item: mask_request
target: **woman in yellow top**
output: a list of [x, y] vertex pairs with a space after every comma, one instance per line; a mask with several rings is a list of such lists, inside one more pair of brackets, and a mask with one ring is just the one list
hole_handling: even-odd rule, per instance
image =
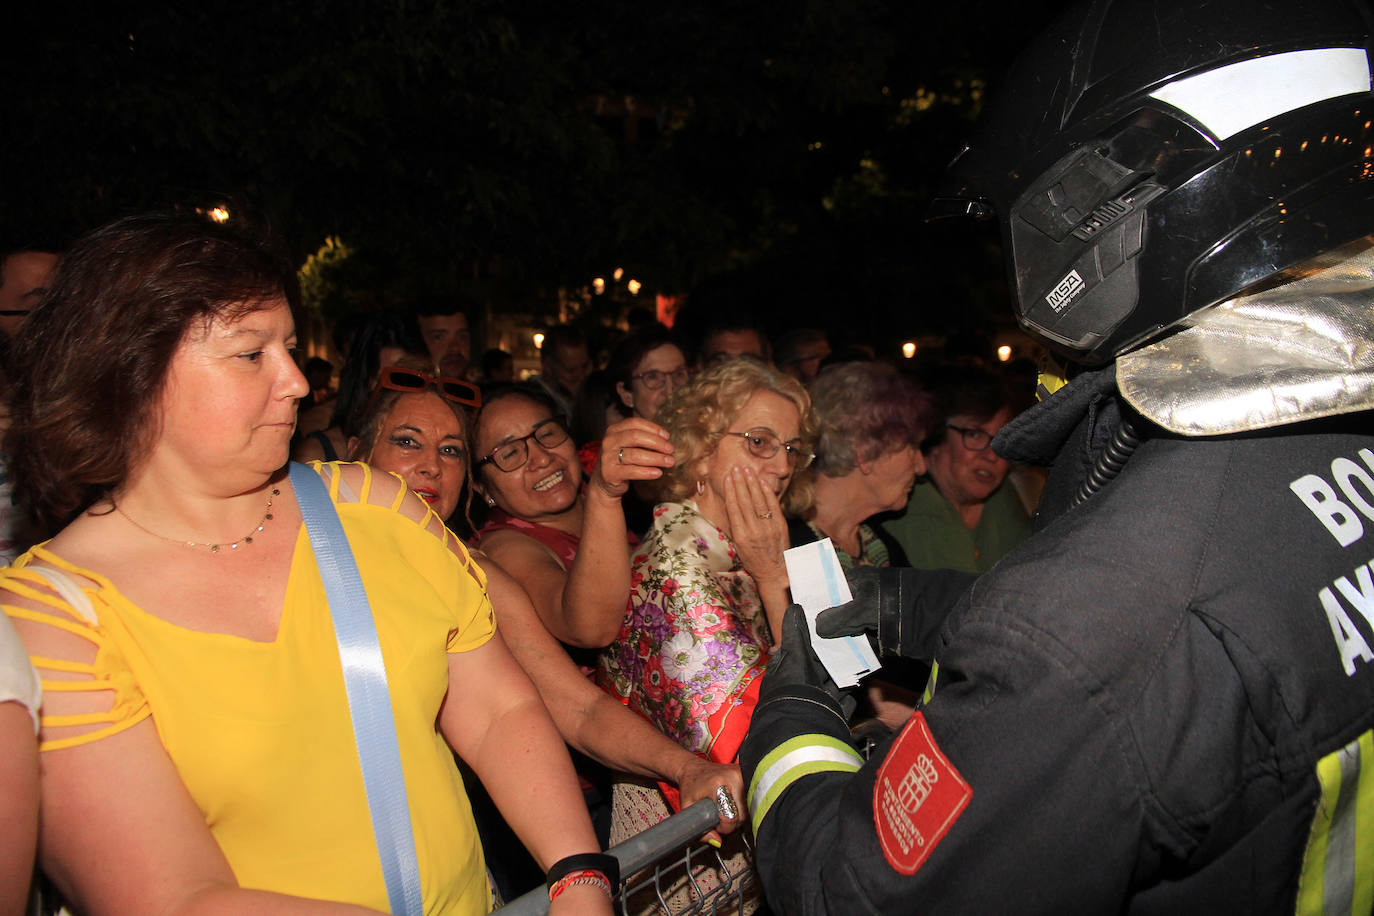
[[[27, 505], [61, 532], [0, 577], [0, 600], [44, 679], [41, 863], [65, 896], [83, 913], [362, 912], [388, 907], [328, 606], [292, 487], [282, 470], [305, 381], [293, 362], [292, 272], [262, 244], [233, 229], [186, 215], [129, 217], [93, 233], [73, 249], [17, 348], [24, 381], [15, 388], [7, 446]], [[597, 848], [566, 752], [534, 689], [494, 633], [481, 573], [428, 507], [393, 478], [355, 466], [320, 465], [371, 603], [388, 679], [426, 913], [480, 914], [490, 906], [482, 857], [450, 747], [469, 762], [541, 865]], [[552, 910], [609, 913], [609, 896], [593, 881], [567, 888]]]

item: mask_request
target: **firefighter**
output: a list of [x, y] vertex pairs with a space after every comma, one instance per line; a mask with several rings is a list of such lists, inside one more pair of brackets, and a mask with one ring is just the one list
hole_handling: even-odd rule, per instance
[[1051, 468], [1034, 535], [974, 581], [908, 570], [855, 573], [853, 602], [820, 615], [821, 635], [868, 632], [882, 655], [933, 659], [936, 669], [919, 711], [866, 760], [851, 745], [841, 696], [812, 655], [799, 608], [791, 608], [741, 755], [766, 897], [777, 913], [1002, 913], [1372, 912], [1374, 900], [1374, 421], [1374, 104], [1370, 78], [1370, 11], [1349, 1], [1122, 0], [1075, 7], [1025, 50], [974, 141], [952, 166], [957, 187], [943, 209], [998, 219], [1019, 322], [1074, 366], [1073, 379], [1003, 429], [992, 446], [1007, 459]]

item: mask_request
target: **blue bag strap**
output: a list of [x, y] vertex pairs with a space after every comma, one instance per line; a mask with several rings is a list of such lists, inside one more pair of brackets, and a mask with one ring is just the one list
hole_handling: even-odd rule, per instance
[[290, 462], [289, 475], [325, 589], [333, 621], [368, 804], [392, 913], [407, 916], [423, 916], [417, 860], [397, 737], [383, 659], [372, 614], [346, 536], [324, 483], [312, 468], [297, 462]]

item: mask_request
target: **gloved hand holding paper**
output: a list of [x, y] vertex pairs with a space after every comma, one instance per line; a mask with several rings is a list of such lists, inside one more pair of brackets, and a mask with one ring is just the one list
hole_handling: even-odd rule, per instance
[[860, 679], [882, 667], [866, 638], [850, 636], [824, 639], [816, 634], [815, 619], [822, 610], [849, 602], [852, 598], [846, 579], [830, 539], [825, 539], [786, 550], [784, 556], [790, 580], [792, 600], [804, 608], [813, 649], [838, 687], [845, 688], [854, 686]]

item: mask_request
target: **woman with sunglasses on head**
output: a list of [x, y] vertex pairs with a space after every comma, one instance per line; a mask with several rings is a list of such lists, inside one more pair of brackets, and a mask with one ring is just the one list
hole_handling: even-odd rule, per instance
[[[687, 802], [714, 797], [718, 787], [725, 786], [734, 800], [744, 797], [737, 767], [715, 765], [690, 754], [595, 686], [546, 628], [521, 585], [481, 551], [473, 553], [487, 573], [489, 591], [501, 633], [509, 649], [533, 681], [567, 744], [610, 768], [676, 784]], [[442, 517], [454, 517], [469, 478], [466, 451], [467, 415], [457, 389], [446, 392], [441, 383], [407, 362], [382, 373], [379, 390], [361, 419], [362, 436], [351, 441], [351, 455], [378, 470], [396, 473]], [[741, 821], [721, 817], [720, 831], [730, 833]]]
[[358, 433], [348, 440], [347, 456], [381, 470], [397, 474], [453, 531], [470, 534], [471, 524], [466, 515], [455, 516], [461, 497], [469, 491], [468, 432], [470, 411], [479, 409], [481, 402], [480, 390], [468, 381], [432, 376], [429, 360], [411, 355], [381, 368], [376, 385], [357, 420]]
[[[294, 360], [295, 271], [244, 224], [217, 224], [189, 213], [122, 218], [75, 245], [25, 331], [7, 445], [27, 505], [61, 531], [0, 573], [0, 601], [43, 678], [40, 864], [75, 910], [84, 913], [357, 913], [406, 909], [435, 914], [485, 914], [492, 902], [469, 805], [453, 755], [467, 760], [556, 883], [552, 910], [609, 913], [611, 865], [596, 855], [597, 846], [566, 751], [534, 688], [496, 636], [483, 573], [425, 503], [391, 477], [358, 465], [284, 466], [304, 380]], [[352, 556], [367, 602], [339, 601], [303, 516], [313, 507], [336, 522], [335, 556]], [[335, 623], [350, 605], [376, 634], [359, 640]], [[594, 861], [604, 876], [571, 887], [559, 870]], [[371, 767], [377, 752], [395, 766]], [[355, 707], [360, 691], [378, 702]], [[372, 689], [355, 682], [360, 664]]]

